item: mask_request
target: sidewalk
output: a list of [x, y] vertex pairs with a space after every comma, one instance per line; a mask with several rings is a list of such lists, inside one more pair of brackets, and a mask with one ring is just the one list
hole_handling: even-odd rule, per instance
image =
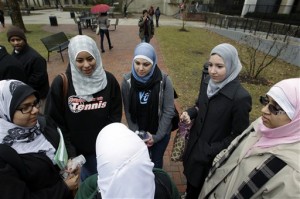
[[[105, 53], [101, 54], [104, 69], [114, 74], [117, 79], [120, 83], [123, 75], [131, 70], [133, 52], [135, 47], [140, 41], [138, 34], [138, 15], [137, 18], [120, 19], [119, 24], [117, 27], [116, 31], [110, 31], [110, 38], [114, 47], [111, 51], [108, 48], [107, 40], [104, 41]], [[45, 10], [41, 11], [33, 11], [31, 16], [23, 16], [24, 24], [46, 24], [42, 27], [45, 31], [54, 33], [62, 31], [67, 34], [74, 35], [78, 34], [78, 28], [74, 21], [70, 16], [69, 12], [63, 12], [55, 10]], [[176, 132], [172, 132], [172, 136], [164, 156], [164, 169], [170, 174], [177, 186], [180, 193], [184, 193], [186, 181], [183, 173], [182, 162], [176, 163], [171, 161], [170, 156], [174, 138]], [[67, 51], [64, 51], [63, 54], [65, 62], [62, 62], [59, 53], [53, 52], [50, 55], [50, 60], [48, 63], [48, 71], [50, 83], [51, 83], [54, 77], [65, 70], [69, 60], [68, 58]], [[150, 43], [155, 47], [158, 57], [158, 65], [164, 72], [168, 73], [158, 42], [154, 36]], [[167, 25], [182, 26], [182, 21], [180, 20], [171, 18], [171, 17], [162, 16], [160, 22], [161, 26]], [[94, 38], [98, 45], [98, 49], [100, 46], [100, 36], [91, 31], [91, 29], [82, 29], [82, 33], [91, 37]], [[49, 16], [57, 16], [58, 26], [50, 26]], [[196, 26], [200, 24], [199, 22], [190, 22], [189, 26]], [[10, 25], [11, 23], [7, 17], [6, 20], [6, 24]], [[125, 117], [123, 117], [123, 121], [125, 124]]]

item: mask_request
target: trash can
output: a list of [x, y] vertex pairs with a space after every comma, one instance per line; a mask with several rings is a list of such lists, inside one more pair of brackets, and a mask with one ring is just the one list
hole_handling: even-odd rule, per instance
[[75, 18], [75, 14], [73, 10], [72, 12], [71, 10], [70, 15], [71, 18]]
[[57, 20], [56, 16], [49, 16], [50, 24], [52, 26], [58, 26]]

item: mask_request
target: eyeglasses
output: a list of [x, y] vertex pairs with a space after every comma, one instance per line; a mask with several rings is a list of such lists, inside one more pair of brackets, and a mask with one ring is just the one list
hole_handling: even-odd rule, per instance
[[275, 115], [280, 114], [285, 114], [285, 111], [283, 109], [279, 108], [272, 104], [270, 104], [270, 102], [268, 98], [269, 97], [264, 96], [260, 96], [260, 103], [265, 106], [269, 105], [268, 106], [268, 109], [271, 113]]
[[24, 114], [26, 114], [32, 112], [33, 108], [33, 107], [40, 108], [41, 104], [40, 105], [40, 100], [36, 100], [32, 103], [34, 104], [28, 105], [30, 104], [25, 105], [22, 107], [17, 108], [16, 110], [18, 110], [22, 112]]

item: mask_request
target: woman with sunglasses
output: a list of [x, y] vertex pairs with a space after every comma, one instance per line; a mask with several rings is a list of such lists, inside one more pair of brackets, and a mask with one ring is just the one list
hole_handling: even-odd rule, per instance
[[300, 198], [300, 166], [299, 162], [300, 158], [300, 78], [282, 80], [273, 86], [267, 93], [265, 97], [261, 97], [260, 101], [264, 107], [261, 110], [262, 116], [255, 121], [238, 137], [233, 141], [227, 149], [218, 154], [214, 161], [213, 166], [205, 182], [199, 198]]
[[0, 154], [0, 190], [2, 199], [14, 198], [31, 199], [65, 199], [72, 198], [72, 191], [77, 189], [79, 180], [78, 169], [64, 180], [60, 174], [60, 170], [56, 161], [55, 157], [60, 141], [60, 135], [57, 131], [57, 128], [53, 121], [43, 116], [39, 115], [40, 99], [38, 93], [29, 86], [17, 80], [2, 80], [0, 83]]

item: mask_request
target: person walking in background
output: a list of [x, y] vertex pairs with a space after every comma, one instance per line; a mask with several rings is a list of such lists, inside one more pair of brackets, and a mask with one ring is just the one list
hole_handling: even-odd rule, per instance
[[132, 63], [131, 72], [125, 75], [122, 84], [122, 94], [126, 119], [130, 130], [135, 131], [141, 131], [148, 132], [149, 138], [145, 140], [146, 145], [148, 146], [149, 152], [155, 168], [163, 168], [163, 156], [169, 142], [171, 129], [172, 126], [171, 121], [175, 114], [174, 99], [174, 91], [170, 77], [162, 72], [157, 65], [157, 56], [154, 48], [149, 43], [140, 43], [135, 49]]
[[143, 15], [144, 16], [140, 17], [138, 24], [139, 28], [139, 36], [141, 40], [141, 42], [145, 42], [149, 43], [152, 38], [154, 34], [154, 29], [153, 20], [149, 17], [148, 12], [147, 10], [143, 10]]
[[184, 153], [183, 160], [184, 172], [187, 180], [186, 199], [198, 198], [201, 189], [205, 179], [212, 164], [214, 157], [223, 149], [227, 147], [234, 138], [242, 133], [246, 129], [249, 124], [249, 114], [251, 110], [252, 102], [250, 94], [242, 87], [237, 77], [242, 68], [236, 48], [230, 44], [224, 43], [218, 45], [212, 49], [208, 63], [208, 69], [209, 75], [201, 85], [198, 98], [194, 107], [190, 108], [182, 113], [180, 117], [181, 121], [188, 123], [194, 120], [191, 128], [188, 142]]
[[26, 84], [17, 80], [2, 80], [0, 83], [0, 91], [1, 95], [0, 102], [0, 177], [0, 185], [1, 199], [9, 199], [14, 198], [31, 199], [35, 198], [44, 199], [72, 199], [72, 192], [78, 188], [79, 178], [79, 169], [77, 168], [64, 179], [62, 177], [55, 156], [58, 151], [60, 140], [60, 135], [54, 122], [49, 118], [39, 114], [40, 100], [39, 95], [36, 91]]
[[39, 92], [41, 104], [40, 113], [44, 113], [45, 100], [47, 96], [49, 89], [49, 82], [47, 68], [47, 63], [44, 57], [43, 57], [34, 49], [28, 44], [24, 31], [20, 28], [15, 26], [11, 26], [7, 32], [7, 36], [8, 40], [12, 46], [13, 50], [12, 55], [22, 63], [27, 79], [27, 84], [37, 91]]
[[159, 21], [160, 15], [160, 13], [161, 15], [160, 10], [158, 6], [155, 11], [156, 25], [156, 27], [159, 27]]
[[149, 10], [148, 11], [149, 17], [153, 20], [154, 13], [154, 9], [153, 6], [150, 6]]
[[97, 45], [93, 39], [85, 35], [78, 35], [70, 39], [68, 54], [70, 62], [66, 70], [67, 82], [66, 93], [63, 94], [64, 82], [60, 74], [53, 80], [46, 104], [45, 113], [51, 117], [58, 125], [61, 129], [64, 136], [69, 157], [74, 157], [81, 154], [85, 156], [86, 161], [81, 170], [81, 181], [93, 174], [97, 173], [96, 164], [95, 142], [98, 134], [103, 127], [111, 123], [121, 121], [122, 113], [122, 103], [120, 87], [118, 82], [113, 75], [103, 69], [102, 60]]
[[4, 11], [0, 9], [0, 22], [3, 28], [5, 28], [5, 22]]
[[108, 29], [110, 24], [109, 21], [107, 14], [107, 12], [105, 13], [99, 13], [98, 20], [98, 24], [100, 28], [100, 34], [101, 46], [100, 44], [101, 48], [101, 52], [103, 53], [105, 52], [103, 43], [104, 41], [104, 34], [106, 37], [109, 45], [109, 49], [110, 51], [113, 47], [111, 43], [109, 32], [109, 30]]
[[24, 70], [21, 63], [11, 55], [9, 54], [4, 46], [0, 45], [0, 80], [11, 79], [15, 79], [23, 82], [26, 83], [27, 79], [25, 75]]
[[179, 196], [177, 188], [168, 174], [164, 170], [153, 168], [154, 164], [151, 162], [147, 148], [145, 144], [134, 132], [130, 130], [122, 123], [112, 123], [103, 128], [99, 133], [96, 142], [97, 167], [98, 174], [91, 176], [81, 183], [80, 187], [76, 195], [75, 199], [100, 198], [144, 198], [167, 199], [178, 199]]
[[228, 148], [217, 155], [215, 159], [211, 170], [205, 182], [199, 198], [300, 198], [300, 191], [299, 187], [300, 181], [300, 166], [299, 162], [300, 158], [300, 77], [283, 80], [272, 86], [265, 96], [260, 96], [260, 101], [263, 106], [261, 110], [261, 116], [255, 121], [238, 137], [232, 142]]

